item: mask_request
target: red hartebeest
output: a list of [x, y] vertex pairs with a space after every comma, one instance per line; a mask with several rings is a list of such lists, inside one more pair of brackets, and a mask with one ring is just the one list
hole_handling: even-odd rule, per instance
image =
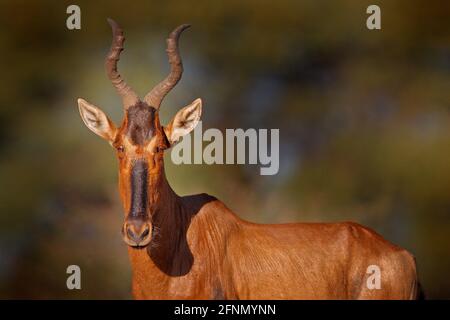
[[[170, 74], [149, 92], [142, 101], [117, 72], [117, 64], [124, 40], [123, 32], [116, 22], [109, 20], [113, 33], [112, 46], [105, 63], [108, 76], [122, 99], [125, 113], [121, 126], [117, 128], [100, 109], [82, 99], [78, 100], [81, 117], [88, 128], [108, 141], [115, 148], [119, 162], [119, 187], [125, 214], [125, 220], [122, 228], [123, 238], [127, 244], [133, 272], [132, 290], [135, 298], [142, 299], [394, 299], [413, 299], [417, 297], [418, 283], [414, 257], [405, 250], [390, 243], [369, 229], [354, 223], [304, 223], [269, 225], [254, 224], [241, 219], [217, 199], [206, 194], [180, 197], [171, 188], [165, 177], [163, 161], [163, 153], [196, 126], [200, 118], [202, 102], [199, 98], [180, 110], [166, 127], [160, 124], [158, 111], [162, 100], [181, 78], [183, 68], [178, 49], [178, 37], [189, 25], [181, 25], [172, 32], [167, 40], [167, 51], [171, 69]], [[379, 276], [379, 286], [370, 286], [371, 276]], [[373, 264], [381, 272], [377, 275], [366, 272]]]

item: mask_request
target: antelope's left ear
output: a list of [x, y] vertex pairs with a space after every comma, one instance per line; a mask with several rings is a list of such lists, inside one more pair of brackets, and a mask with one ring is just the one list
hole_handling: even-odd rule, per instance
[[101, 109], [86, 101], [82, 98], [78, 99], [78, 104], [81, 117], [86, 126], [92, 131], [101, 137], [110, 142], [114, 141], [117, 131], [115, 125]]
[[167, 127], [164, 127], [164, 131], [169, 141], [172, 145], [178, 142], [180, 138], [188, 134], [195, 128], [199, 121], [201, 116], [202, 106], [202, 102], [200, 98], [198, 98], [190, 104], [179, 111], [178, 112]]

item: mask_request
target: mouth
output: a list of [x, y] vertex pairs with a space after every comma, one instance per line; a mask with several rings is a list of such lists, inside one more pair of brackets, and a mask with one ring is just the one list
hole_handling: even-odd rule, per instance
[[140, 249], [147, 247], [150, 243], [151, 242], [151, 238], [147, 239], [149, 240], [145, 240], [138, 242], [134, 241], [126, 237], [123, 237], [124, 242], [129, 246], [133, 248]]
[[143, 245], [137, 244], [139, 245], [130, 245], [128, 246], [134, 249], [141, 250], [146, 248], [147, 247], [149, 246], [147, 245]]

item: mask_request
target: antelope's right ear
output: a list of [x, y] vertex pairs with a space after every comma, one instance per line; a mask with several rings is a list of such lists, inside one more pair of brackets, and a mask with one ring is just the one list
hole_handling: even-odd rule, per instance
[[177, 113], [168, 126], [164, 128], [165, 133], [171, 145], [173, 145], [178, 142], [180, 138], [190, 133], [197, 125], [200, 120], [202, 108], [202, 102], [200, 97], [193, 102], [179, 111]]
[[92, 131], [96, 134], [110, 142], [114, 141], [117, 131], [117, 129], [112, 121], [108, 118], [104, 112], [97, 107], [80, 98], [78, 101], [78, 105], [81, 117], [86, 126]]

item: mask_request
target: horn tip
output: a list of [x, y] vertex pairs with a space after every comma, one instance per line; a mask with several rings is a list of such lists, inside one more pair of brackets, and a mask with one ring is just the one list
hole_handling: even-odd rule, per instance
[[181, 32], [191, 27], [191, 24], [182, 24], [179, 28], [180, 32]]
[[119, 27], [118, 23], [114, 20], [113, 19], [108, 17], [107, 20], [108, 23], [112, 28]]
[[171, 38], [176, 37], [177, 37], [185, 30], [191, 27], [191, 25], [189, 24], [184, 24], [180, 25], [176, 28], [175, 29], [170, 35]]

